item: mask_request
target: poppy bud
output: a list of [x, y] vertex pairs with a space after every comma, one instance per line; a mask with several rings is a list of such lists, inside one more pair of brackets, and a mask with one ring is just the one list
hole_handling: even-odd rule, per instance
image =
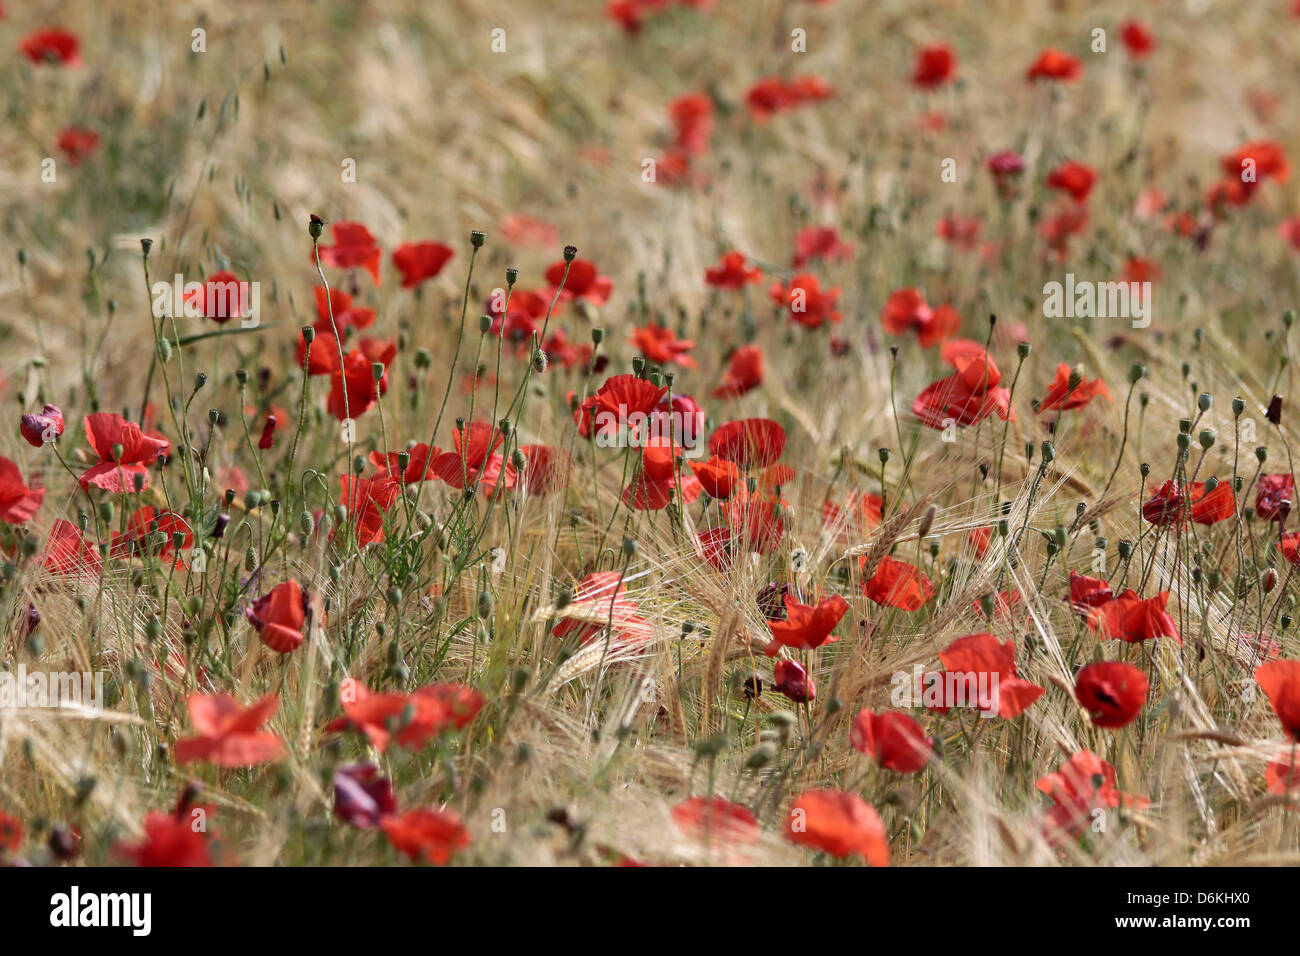
[[472, 231], [470, 236], [471, 244], [474, 248], [481, 248], [484, 244], [486, 240], [486, 235], [483, 231], [477, 230]]
[[492, 316], [486, 315], [480, 315], [478, 324], [479, 324], [480, 335], [487, 335], [491, 329], [493, 322]]
[[152, 238], [142, 238], [140, 242], [142, 253], [145, 258], [149, 256], [153, 243]]
[[630, 538], [628, 538], [623, 541], [622, 550], [624, 555], [629, 558], [635, 555], [638, 549], [637, 540]]
[[479, 617], [484, 620], [488, 619], [492, 615], [493, 607], [493, 597], [491, 593], [487, 591], [483, 591], [479, 593], [477, 600], [477, 609]]
[[592, 328], [591, 333], [591, 338], [594, 345], [599, 346], [603, 340], [604, 336], [604, 330], [601, 328]]
[[1283, 613], [1279, 619], [1282, 630], [1285, 631], [1289, 628], [1292, 622], [1292, 618], [1291, 615]]
[[1177, 446], [1180, 452], [1185, 454], [1190, 447], [1191, 438], [1189, 434], [1180, 433], [1177, 437]]
[[1282, 396], [1278, 395], [1274, 395], [1271, 400], [1266, 413], [1266, 417], [1269, 422], [1275, 425], [1280, 425], [1282, 409]]
[[1041, 447], [1042, 460], [1046, 463], [1053, 461], [1056, 456], [1054, 445], [1049, 441], [1043, 441]]
[[[229, 523], [230, 517], [227, 513], [218, 513], [210, 538], [218, 539], [222, 538], [225, 530]], [[228, 501], [233, 499], [233, 493], [230, 493]]]
[[1198, 397], [1197, 401], [1198, 407], [1201, 412], [1208, 412], [1213, 404], [1213, 396], [1207, 393], [1201, 393]]
[[305, 536], [310, 536], [314, 529], [314, 521], [311, 514], [306, 511], [302, 511], [299, 517], [299, 522], [300, 532]]
[[147, 478], [147, 475], [143, 473], [137, 473], [132, 476], [134, 489], [136, 493], [140, 493], [144, 491]]
[[1275, 568], [1268, 568], [1263, 573], [1261, 579], [1261, 587], [1264, 593], [1269, 593], [1276, 587], [1278, 576]]
[[387, 589], [385, 596], [388, 603], [393, 606], [397, 606], [401, 603], [403, 596], [401, 589], [395, 586]]
[[20, 431], [24, 439], [34, 447], [40, 447], [47, 442], [51, 442], [64, 432], [65, 425], [61, 409], [52, 404], [45, 404], [41, 414], [23, 414], [20, 421]]
[[1017, 346], [1017, 355], [1022, 360], [1028, 358], [1032, 351], [1030, 343], [1021, 341]]
[[1244, 411], [1245, 407], [1245, 402], [1242, 398], [1238, 397], [1233, 399], [1232, 406], [1232, 410], [1235, 418], [1239, 418]]
[[1204, 483], [1204, 492], [1207, 494], [1215, 490], [1218, 486], [1219, 482], [1217, 477], [1211, 476]]
[[246, 571], [250, 573], [256, 569], [257, 565], [257, 555], [254, 548], [250, 547], [246, 549], [244, 565]]
[[385, 373], [385, 365], [380, 362], [374, 362], [372, 365], [372, 374], [373, 380], [377, 383], [381, 381]]
[[1216, 436], [1215, 431], [1211, 429], [1203, 429], [1198, 436], [1198, 441], [1203, 449], [1208, 450], [1214, 445]]
[[986, 619], [991, 619], [995, 608], [995, 603], [993, 595], [989, 594], [983, 594], [979, 600], [981, 610]]

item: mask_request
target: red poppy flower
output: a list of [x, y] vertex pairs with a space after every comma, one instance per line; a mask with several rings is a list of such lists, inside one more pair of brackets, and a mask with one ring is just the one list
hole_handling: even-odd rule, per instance
[[[99, 412], [84, 417], [84, 428], [88, 442], [100, 460], [80, 476], [79, 481], [83, 489], [92, 486], [116, 493], [131, 493], [149, 488], [148, 471], [144, 462], [155, 462], [160, 454], [165, 454], [170, 447], [167, 441], [145, 436], [139, 426], [113, 413]], [[142, 483], [137, 490], [136, 475], [141, 476]]]
[[1131, 589], [1089, 611], [1088, 626], [1103, 639], [1117, 639], [1132, 643], [1168, 637], [1182, 643], [1176, 624], [1166, 610], [1169, 594], [1168, 590], [1144, 600]]
[[690, 155], [707, 153], [713, 130], [714, 120], [714, 105], [712, 99], [705, 93], [696, 92], [682, 95], [669, 103], [668, 112], [676, 131], [674, 146]]
[[1065, 363], [1059, 363], [1053, 380], [1049, 387], [1046, 395], [1039, 406], [1039, 414], [1051, 410], [1065, 410], [1076, 409], [1084, 406], [1100, 395], [1110, 401], [1111, 396], [1105, 382], [1099, 378], [1088, 380], [1079, 377], [1073, 388], [1069, 387], [1072, 374], [1072, 368]]
[[530, 216], [519, 214], [512, 214], [502, 220], [500, 228], [501, 235], [506, 242], [516, 245], [530, 245], [542, 247], [552, 247], [560, 241], [558, 231], [548, 223]]
[[1086, 615], [1093, 608], [1099, 607], [1112, 599], [1113, 595], [1110, 586], [1104, 579], [1085, 576], [1072, 571], [1069, 576], [1070, 598], [1072, 609]]
[[1257, 483], [1257, 497], [1255, 507], [1256, 514], [1261, 518], [1268, 521], [1285, 521], [1295, 500], [1293, 476], [1289, 473], [1277, 473], [1260, 476]]
[[723, 500], [729, 499], [741, 482], [741, 473], [735, 464], [715, 455], [705, 462], [689, 462], [695, 477], [699, 480], [704, 491], [713, 498]]
[[[1275, 178], [1280, 184], [1288, 181], [1290, 169], [1288, 160], [1284, 151], [1280, 144], [1271, 140], [1259, 140], [1245, 143], [1235, 151], [1221, 158], [1220, 165], [1228, 181], [1242, 182], [1248, 188], [1270, 177]], [[1242, 181], [1243, 174], [1253, 166], [1255, 178], [1254, 182]]]
[[831, 633], [848, 610], [848, 602], [841, 595], [832, 595], [813, 605], [804, 605], [788, 594], [784, 597], [786, 620], [774, 620], [768, 622], [773, 638], [764, 648], [768, 657], [775, 657], [783, 646], [810, 650], [839, 640]]
[[1300, 532], [1289, 532], [1282, 535], [1279, 540], [1278, 545], [1279, 551], [1289, 563], [1300, 564]]
[[[864, 583], [863, 593], [878, 605], [898, 608], [910, 612], [918, 610], [934, 596], [935, 591], [928, 577], [912, 564], [886, 556], [880, 560], [871, 578]], [[860, 564], [865, 566], [866, 555], [860, 557]]]
[[635, 510], [654, 511], [661, 510], [674, 500], [687, 504], [696, 501], [703, 490], [700, 481], [690, 473], [658, 480], [648, 477], [643, 471], [634, 476], [622, 494], [622, 501]]
[[0, 456], [0, 521], [14, 525], [24, 524], [33, 517], [44, 500], [45, 488], [30, 489], [24, 483], [19, 467], [10, 459]]
[[369, 460], [378, 470], [394, 480], [406, 485], [417, 483], [425, 479], [437, 477], [430, 465], [430, 460], [442, 454], [441, 450], [435, 447], [431, 449], [426, 443], [420, 442], [405, 449], [404, 453], [408, 455], [408, 462], [405, 471], [400, 466], [398, 452], [389, 452], [386, 456], [378, 451], [372, 451], [369, 456]]
[[834, 90], [820, 77], [808, 75], [796, 77], [788, 81], [775, 77], [766, 77], [759, 80], [746, 93], [746, 104], [752, 116], [760, 122], [765, 122], [776, 113], [792, 109], [804, 104], [828, 99], [834, 95]]
[[730, 844], [747, 844], [757, 842], [760, 837], [760, 827], [752, 812], [745, 806], [733, 803], [721, 797], [708, 798], [696, 796], [683, 801], [674, 806], [671, 811], [674, 822], [687, 835], [703, 841]]
[[1013, 150], [1004, 150], [993, 153], [989, 156], [986, 162], [987, 167], [996, 180], [1000, 180], [1022, 174], [1025, 168], [1024, 160], [1020, 153]]
[[857, 750], [872, 757], [883, 767], [905, 773], [913, 773], [922, 769], [933, 754], [933, 740], [925, 736], [919, 723], [909, 715], [896, 711], [877, 714], [867, 708], [857, 713], [850, 730], [850, 744]]
[[245, 611], [247, 619], [258, 633], [263, 643], [274, 651], [284, 654], [296, 649], [304, 640], [303, 628], [309, 608], [309, 598], [296, 580], [291, 579], [274, 587], [271, 591], [255, 600]]
[[705, 278], [707, 284], [714, 287], [740, 291], [746, 284], [759, 282], [761, 278], [761, 270], [747, 266], [747, 257], [739, 251], [728, 251], [717, 266], [706, 269]]
[[618, 433], [620, 425], [632, 426], [645, 419], [655, 408], [668, 390], [666, 386], [656, 386], [632, 374], [610, 376], [595, 394], [589, 396], [574, 412], [574, 420], [579, 426], [579, 435], [590, 438], [594, 434], [612, 436]]
[[1235, 513], [1235, 500], [1231, 485], [1221, 481], [1211, 491], [1206, 492], [1206, 483], [1195, 482], [1188, 485], [1188, 497], [1191, 501], [1190, 510], [1186, 506], [1181, 488], [1174, 480], [1165, 482], [1141, 508], [1145, 520], [1157, 526], [1169, 526], [1178, 524], [1189, 514], [1195, 523], [1212, 524], [1232, 517]]
[[1283, 759], [1270, 761], [1266, 767], [1266, 785], [1269, 792], [1274, 794], [1294, 796], [1300, 792], [1300, 766], [1289, 755]]
[[37, 65], [56, 63], [68, 66], [79, 66], [82, 62], [79, 51], [80, 45], [77, 36], [66, 30], [59, 28], [45, 28], [33, 32], [24, 37], [20, 43], [19, 49], [30, 62]]
[[982, 221], [976, 217], [965, 219], [952, 215], [945, 215], [938, 222], [936, 226], [936, 235], [945, 241], [960, 249], [971, 250], [977, 248], [982, 228]]
[[362, 223], [347, 221], [333, 224], [333, 236], [336, 243], [332, 246], [319, 246], [320, 259], [323, 264], [343, 269], [362, 268], [370, 273], [376, 285], [381, 283], [380, 271], [381, 251], [374, 237]]
[[795, 703], [808, 703], [816, 698], [816, 686], [808, 676], [805, 668], [796, 661], [784, 659], [775, 662], [773, 688]]
[[227, 269], [210, 274], [198, 288], [184, 294], [184, 301], [202, 316], [222, 324], [234, 317], [245, 317], [249, 311], [249, 285]]
[[102, 557], [93, 542], [89, 541], [75, 525], [63, 519], [58, 519], [52, 527], [43, 558], [44, 567], [55, 574], [63, 575], [79, 574], [97, 578], [102, 568]]
[[341, 493], [339, 501], [346, 509], [358, 546], [362, 547], [385, 541], [384, 515], [392, 506], [401, 493], [401, 485], [384, 472], [368, 478], [362, 478], [350, 475], [341, 476]]
[[1049, 817], [1050, 835], [1054, 837], [1066, 832], [1076, 837], [1092, 822], [1094, 810], [1119, 807], [1142, 809], [1150, 802], [1146, 797], [1124, 794], [1116, 788], [1116, 775], [1113, 765], [1089, 751], [1082, 751], [1073, 755], [1058, 771], [1044, 776], [1037, 781], [1037, 789], [1051, 797], [1056, 805]]
[[717, 428], [710, 437], [708, 448], [713, 455], [734, 463], [742, 469], [765, 468], [775, 463], [782, 455], [786, 441], [785, 431], [777, 422], [762, 418], [753, 418], [727, 422]]
[[[342, 370], [335, 369], [331, 374], [331, 387], [327, 402], [327, 410], [340, 421], [358, 417], [374, 406], [380, 396], [386, 393], [388, 386], [388, 369], [397, 353], [397, 343], [362, 337], [357, 348], [350, 350], [345, 356]], [[374, 377], [374, 363], [380, 363], [385, 368], [377, 383]]]
[[937, 44], [921, 48], [918, 52], [912, 78], [914, 85], [926, 89], [936, 88], [952, 79], [956, 71], [956, 57], [949, 45]]
[[1050, 188], [1068, 193], [1078, 203], [1086, 200], [1096, 180], [1096, 172], [1090, 166], [1076, 161], [1068, 161], [1058, 166], [1050, 172], [1046, 180], [1046, 185]]
[[994, 412], [1005, 421], [1015, 421], [1015, 413], [1011, 407], [1009, 389], [998, 387], [1001, 378], [1000, 371], [981, 346], [962, 340], [954, 340], [944, 344], [941, 357], [956, 369], [956, 373], [933, 383], [921, 392], [913, 402], [913, 413], [927, 426], [940, 430], [952, 425], [964, 427], [978, 422]]
[[1279, 224], [1278, 233], [1281, 238], [1296, 249], [1300, 251], [1300, 216], [1296, 216], [1285, 220]]
[[769, 553], [779, 545], [785, 530], [785, 503], [774, 495], [762, 491], [752, 494], [742, 489], [733, 494], [727, 505], [726, 516], [732, 532], [731, 542], [735, 547], [763, 554]]
[[210, 842], [215, 833], [195, 826], [195, 819], [186, 811], [174, 813], [152, 812], [146, 814], [143, 825], [144, 837], [138, 844], [120, 844], [118, 850], [138, 867], [209, 867], [214, 865]]
[[843, 507], [830, 501], [823, 502], [822, 511], [823, 526], [830, 528], [839, 528], [850, 533], [866, 532], [880, 525], [884, 503], [881, 495], [875, 493], [861, 494], [857, 492], [850, 492]]
[[486, 422], [468, 423], [467, 434], [459, 427], [453, 431], [454, 450], [442, 453], [433, 459], [431, 467], [434, 473], [454, 488], [463, 489], [477, 484], [490, 494], [495, 493], [498, 487], [513, 488], [517, 482], [518, 475], [512, 463], [507, 463], [497, 450], [506, 439], [499, 428]]
[[[568, 473], [572, 466], [572, 459], [565, 450], [543, 444], [521, 445], [518, 450], [526, 458], [526, 466], [519, 475], [518, 484], [523, 494], [536, 497], [546, 496], [562, 490], [565, 484]], [[493, 488], [488, 488], [490, 495]]]
[[1123, 25], [1120, 32], [1121, 39], [1131, 56], [1135, 58], [1142, 58], [1150, 54], [1155, 46], [1155, 41], [1151, 32], [1142, 22], [1135, 20], [1128, 20]]
[[251, 767], [281, 759], [286, 753], [284, 742], [275, 733], [258, 729], [274, 716], [279, 704], [278, 696], [269, 694], [243, 710], [231, 696], [219, 694], [191, 694], [187, 700], [191, 721], [199, 736], [175, 741], [175, 758], [178, 766], [200, 759], [222, 767]]
[[364, 733], [378, 752], [384, 753], [391, 742], [410, 750], [421, 749], [436, 736], [453, 729], [463, 729], [475, 718], [485, 702], [483, 696], [465, 685], [447, 683], [428, 685], [408, 694], [393, 692], [375, 693], [354, 678], [348, 677], [340, 685], [340, 702], [345, 715], [327, 725], [327, 732], [354, 729]]
[[[1022, 601], [1022, 596], [1019, 590], [1001, 590], [992, 596], [992, 617], [999, 617], [1010, 613]], [[983, 599], [978, 599], [973, 602], [973, 608], [978, 614], [983, 612]]]
[[765, 372], [764, 357], [759, 345], [751, 344], [738, 347], [731, 354], [721, 384], [710, 393], [716, 398], [735, 398], [745, 394], [762, 384]]
[[8, 854], [12, 854], [17, 852], [22, 842], [23, 828], [21, 821], [0, 810], [0, 860]]
[[559, 288], [562, 280], [564, 284], [560, 294], [561, 300], [584, 299], [594, 306], [600, 306], [607, 302], [612, 292], [613, 284], [610, 278], [599, 275], [595, 264], [581, 259], [575, 259], [568, 266], [567, 278], [565, 277], [566, 263], [562, 260], [552, 264], [545, 272], [546, 281], [554, 288]]
[[575, 587], [574, 598], [556, 613], [561, 619], [552, 630], [552, 635], [563, 641], [571, 640], [578, 645], [584, 645], [611, 629], [617, 644], [635, 644], [650, 639], [653, 635], [650, 624], [636, 614], [638, 603], [624, 598], [625, 587], [618, 572], [595, 572], [582, 579]]
[[1076, 674], [1075, 693], [1080, 704], [1088, 711], [1094, 726], [1112, 728], [1125, 726], [1134, 719], [1144, 704], [1149, 688], [1148, 678], [1142, 670], [1127, 663], [1115, 661], [1098, 661], [1085, 666]]
[[822, 291], [818, 277], [803, 272], [793, 277], [787, 286], [777, 281], [771, 288], [770, 294], [773, 301], [788, 308], [791, 321], [809, 328], [818, 328], [827, 323], [840, 323], [842, 315], [835, 307], [841, 290], [838, 286]]
[[874, 866], [889, 866], [889, 845], [883, 822], [875, 809], [853, 793], [827, 789], [806, 791], [796, 798], [787, 816], [786, 835], [791, 842], [826, 852], [832, 856], [842, 858], [856, 854], [864, 857]]
[[1254, 677], [1267, 696], [1274, 711], [1286, 732], [1295, 739], [1300, 740], [1300, 660], [1275, 660], [1264, 664], [1255, 671]]
[[69, 165], [75, 167], [79, 165], [94, 152], [100, 141], [100, 135], [94, 131], [71, 127], [64, 130], [59, 136], [56, 142], [57, 147], [64, 153], [68, 160]]
[[961, 317], [949, 304], [931, 309], [920, 291], [911, 287], [894, 290], [881, 312], [882, 327], [890, 334], [904, 334], [910, 331], [917, 333], [919, 343], [924, 347], [929, 347], [942, 341], [960, 329]]
[[1082, 61], [1055, 48], [1046, 48], [1039, 56], [1026, 73], [1027, 80], [1031, 82], [1041, 79], [1069, 82], [1077, 81], [1082, 73]]
[[650, 362], [662, 365], [674, 362], [685, 368], [694, 368], [698, 365], [688, 353], [695, 345], [695, 340], [679, 340], [672, 330], [652, 322], [641, 328], [634, 329], [632, 343], [642, 354]]
[[731, 533], [727, 527], [715, 527], [699, 533], [695, 536], [694, 549], [697, 557], [719, 571], [726, 572], [731, 569], [730, 539]]
[[793, 264], [795, 268], [801, 268], [813, 260], [832, 262], [850, 259], [853, 253], [852, 246], [840, 239], [837, 230], [832, 227], [811, 226], [800, 229], [796, 234]]
[[417, 809], [385, 818], [379, 823], [393, 847], [415, 861], [421, 860], [439, 865], [446, 865], [454, 853], [470, 845], [472, 838], [456, 813], [450, 809], [438, 810]]
[[592, 344], [575, 345], [570, 343], [562, 328], [556, 328], [542, 344], [542, 348], [553, 364], [558, 364], [565, 369], [571, 369], [579, 365], [586, 365], [591, 362], [594, 351]]
[[402, 287], [410, 289], [439, 274], [445, 265], [454, 255], [453, 248], [441, 242], [429, 241], [403, 243], [394, 250], [392, 258], [394, 264], [402, 274]]
[[[1013, 639], [1001, 644], [993, 634], [983, 633], [955, 639], [939, 656], [946, 672], [965, 676], [968, 688], [975, 692], [967, 694], [967, 703], [977, 703], [981, 708], [995, 710], [1001, 718], [1012, 719], [1018, 716], [1042, 695], [1043, 688], [1019, 677], [1015, 660], [1015, 643]], [[996, 695], [996, 700], [979, 700], [980, 675], [987, 675], [984, 684]], [[946, 706], [932, 708], [946, 713]]]
[[377, 829], [384, 819], [398, 813], [398, 805], [391, 780], [380, 775], [378, 767], [371, 762], [342, 767], [333, 775], [334, 811], [336, 817], [344, 822], [362, 829]]
[[[192, 549], [194, 541], [193, 531], [189, 523], [182, 515], [168, 511], [160, 511], [151, 506], [140, 507], [131, 517], [124, 535], [113, 533], [110, 555], [115, 558], [127, 558], [146, 550], [145, 543], [153, 534], [161, 532], [161, 542], [148, 541], [147, 552], [162, 558], [172, 557], [177, 551], [174, 541], [174, 534], [182, 535], [180, 550]], [[179, 566], [185, 566], [178, 559], [175, 563]]]
[[992, 537], [992, 527], [987, 527], [973, 528], [968, 532], [967, 541], [969, 543], [979, 559], [983, 559], [987, 553]]
[[20, 425], [20, 434], [33, 447], [41, 448], [45, 443], [51, 442], [64, 433], [65, 427], [64, 418], [60, 408], [52, 404], [45, 404], [41, 413], [29, 413], [21, 416]]

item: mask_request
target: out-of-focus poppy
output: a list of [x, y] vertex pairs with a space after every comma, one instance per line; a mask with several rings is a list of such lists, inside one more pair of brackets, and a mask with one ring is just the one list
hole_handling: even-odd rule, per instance
[[201, 759], [226, 768], [255, 766], [281, 759], [286, 753], [284, 742], [277, 734], [259, 729], [274, 716], [279, 704], [279, 698], [273, 694], [267, 695], [245, 709], [227, 694], [197, 694], [191, 694], [187, 701], [191, 722], [199, 736], [177, 740], [175, 747], [175, 758], [178, 766]]
[[[918, 610], [934, 596], [935, 591], [928, 577], [915, 566], [886, 555], [878, 563], [871, 578], [864, 582], [863, 593], [878, 605], [898, 608], [909, 612]], [[860, 557], [860, 564], [865, 565], [866, 555]]]
[[903, 773], [915, 773], [924, 767], [933, 754], [933, 740], [925, 736], [920, 724], [909, 715], [898, 711], [891, 711], [877, 714], [867, 708], [857, 714], [850, 729], [850, 744], [857, 750], [872, 757], [883, 767]]
[[371, 274], [376, 286], [381, 283], [380, 271], [381, 251], [374, 237], [364, 225], [357, 222], [345, 221], [332, 224], [335, 243], [331, 246], [318, 246], [321, 264], [343, 269], [362, 268]]
[[855, 794], [836, 790], [806, 790], [795, 799], [787, 815], [785, 834], [791, 842], [823, 851], [838, 859], [859, 854], [874, 866], [889, 866], [889, 847], [884, 825], [876, 810]]
[[452, 247], [440, 242], [432, 241], [404, 242], [393, 251], [392, 259], [394, 264], [402, 274], [402, 287], [407, 289], [416, 287], [427, 280], [436, 277], [454, 254]]
[[458, 814], [451, 810], [413, 809], [400, 814], [386, 817], [379, 824], [393, 847], [417, 862], [421, 860], [445, 866], [457, 851], [471, 845], [471, 835], [464, 826]]

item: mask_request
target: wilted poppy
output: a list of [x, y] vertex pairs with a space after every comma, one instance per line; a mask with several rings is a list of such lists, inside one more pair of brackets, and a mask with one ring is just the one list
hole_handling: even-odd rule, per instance
[[1294, 503], [1294, 479], [1290, 473], [1261, 475], [1257, 482], [1257, 495], [1255, 507], [1255, 513], [1261, 518], [1268, 521], [1285, 521]]
[[20, 433], [27, 442], [34, 447], [40, 448], [45, 444], [56, 440], [65, 430], [64, 418], [60, 408], [52, 404], [45, 404], [41, 413], [30, 413], [22, 415], [20, 421]]
[[25, 484], [18, 466], [10, 459], [0, 456], [0, 522], [16, 525], [24, 524], [33, 517], [44, 500], [45, 488], [28, 488]]
[[378, 768], [372, 762], [341, 767], [335, 773], [333, 779], [335, 816], [346, 823], [364, 829], [374, 829], [379, 827], [383, 819], [397, 813], [398, 807], [391, 780], [380, 775]]

